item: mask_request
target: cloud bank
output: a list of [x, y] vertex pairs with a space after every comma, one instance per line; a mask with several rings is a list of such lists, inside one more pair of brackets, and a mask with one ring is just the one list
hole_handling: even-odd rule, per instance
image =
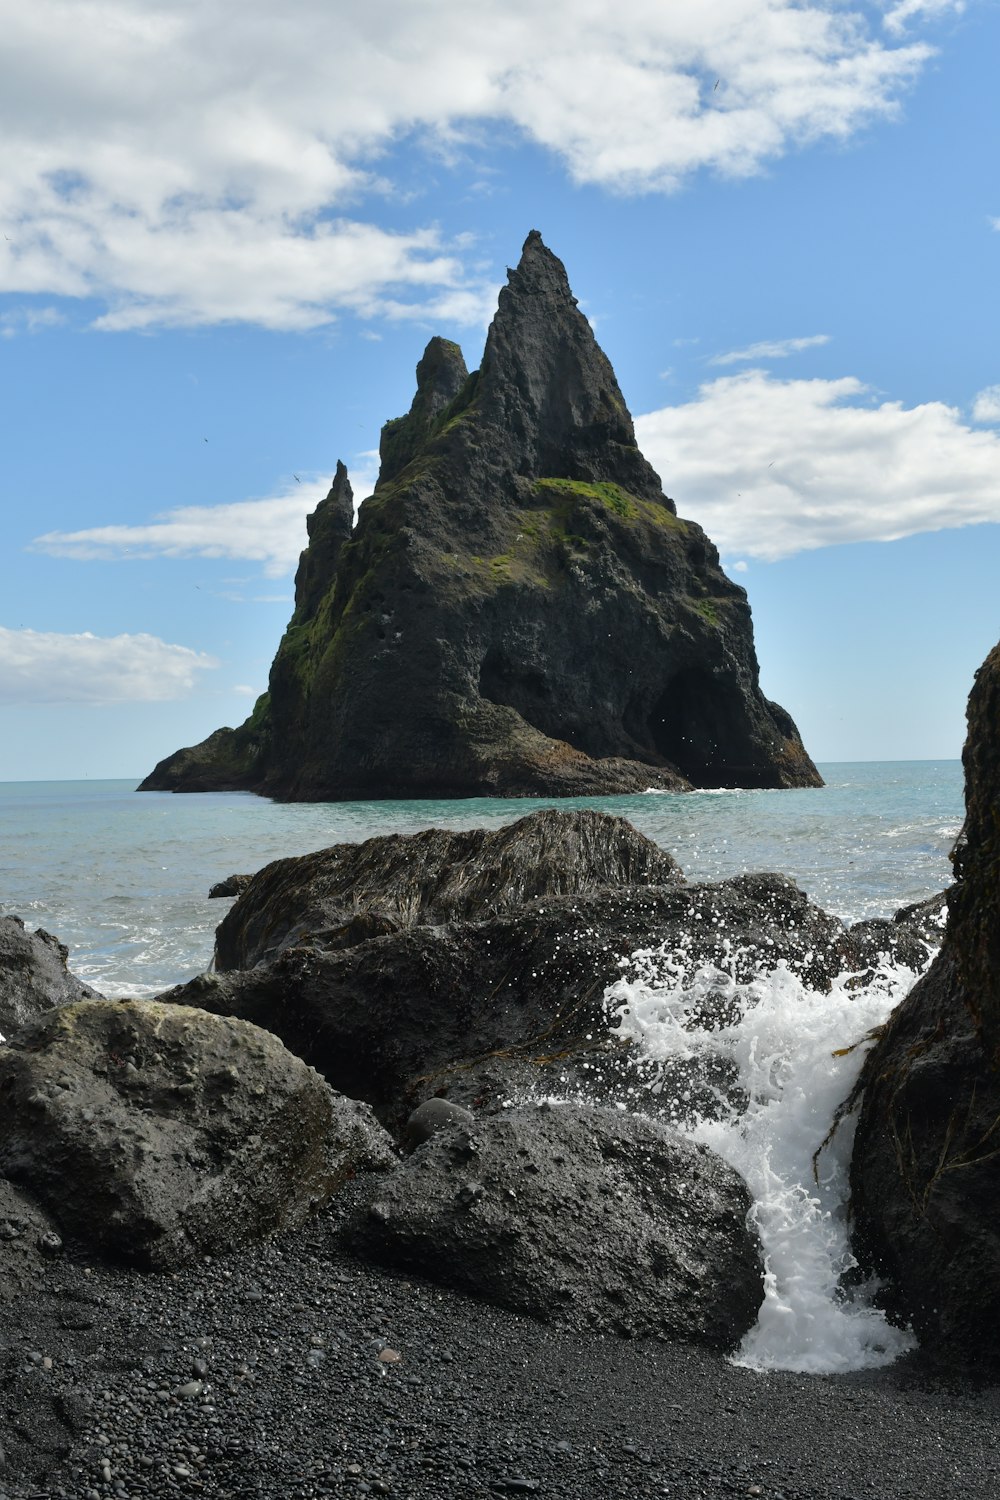
[[127, 634], [101, 638], [90, 633], [62, 634], [0, 628], [0, 705], [64, 703], [105, 705], [122, 702], [168, 701], [185, 697], [193, 690], [199, 673], [220, 666], [217, 660], [209, 656], [146, 634]]
[[31, 550], [79, 560], [138, 560], [156, 557], [185, 558], [197, 557], [237, 559], [261, 563], [267, 576], [278, 577], [293, 571], [307, 539], [305, 520], [329, 487], [304, 483], [281, 495], [212, 506], [193, 506], [171, 509], [146, 524], [101, 526], [70, 532], [51, 531], [33, 539]]
[[906, 409], [900, 402], [871, 403], [864, 385], [854, 378], [779, 381], [756, 369], [703, 384], [695, 401], [646, 414], [635, 421], [639, 441], [683, 515], [699, 522], [724, 554], [773, 561], [807, 550], [851, 542], [896, 540], [916, 533], [1000, 520], [1000, 434], [968, 427], [958, 410], [934, 401]]
[[244, 0], [236, 10], [228, 0], [102, 0], [98, 6], [63, 0], [0, 0], [5, 59], [0, 68], [0, 121], [6, 146], [0, 165], [0, 291], [96, 299], [105, 306], [97, 324], [106, 330], [245, 321], [271, 328], [302, 329], [323, 325], [344, 308], [360, 314], [483, 322], [494, 297], [461, 240], [450, 243], [434, 225], [391, 231], [365, 220], [358, 207], [367, 195], [404, 195], [410, 184], [392, 182], [392, 148], [455, 150], [489, 122], [552, 151], [575, 180], [618, 192], [672, 191], [701, 169], [745, 177], [789, 151], [822, 139], [845, 140], [874, 119], [891, 116], [932, 50], [902, 30], [952, 5], [952, 0], [903, 0], [887, 12], [884, 29], [870, 26], [871, 8], [828, 0], [701, 0], [697, 6], [664, 5], [658, 0], [555, 0], [540, 9], [532, 0], [437, 0], [432, 12], [407, 0], [371, 0], [362, 7], [320, 0]]
[[[306, 518], [329, 491], [330, 479], [310, 476], [286, 486], [273, 496], [208, 506], [177, 507], [161, 514], [146, 524], [97, 526], [70, 532], [54, 531], [40, 535], [32, 541], [30, 550], [78, 560], [133, 561], [157, 557], [227, 559], [260, 563], [266, 576], [279, 578], [294, 572], [307, 539]], [[359, 501], [370, 493], [378, 470], [371, 467], [372, 454], [364, 453], [350, 477], [355, 496]], [[246, 596], [235, 592], [227, 597], [243, 600]], [[278, 602], [273, 595], [256, 602]]]

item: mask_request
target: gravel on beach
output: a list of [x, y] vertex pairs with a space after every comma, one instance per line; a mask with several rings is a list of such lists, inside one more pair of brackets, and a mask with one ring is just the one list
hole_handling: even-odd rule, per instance
[[414, 1500], [534, 1494], [566, 1500], [658, 1496], [689, 1500], [742, 1496], [773, 1500], [921, 1500], [992, 1495], [1000, 1488], [1000, 1385], [933, 1370], [914, 1356], [886, 1370], [827, 1377], [751, 1372], [689, 1347], [554, 1332], [543, 1324], [479, 1304], [415, 1278], [373, 1270], [346, 1257], [337, 1244], [338, 1223], [353, 1196], [350, 1190], [300, 1232], [169, 1276], [103, 1268], [72, 1249], [53, 1259], [41, 1294], [0, 1306], [0, 1500], [184, 1500], [264, 1500], [372, 1494]]

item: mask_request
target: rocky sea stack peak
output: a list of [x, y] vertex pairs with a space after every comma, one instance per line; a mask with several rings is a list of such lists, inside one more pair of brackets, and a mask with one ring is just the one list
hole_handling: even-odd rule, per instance
[[343, 465], [313, 517], [296, 579], [296, 607], [272, 666], [269, 687], [245, 724], [167, 757], [144, 782], [141, 789], [190, 791], [246, 788], [279, 798], [305, 800], [468, 795], [598, 795], [699, 786], [782, 787], [820, 784], [790, 716], [760, 693], [747, 594], [723, 574], [715, 548], [698, 525], [681, 519], [641, 451], [613, 370], [575, 301], [563, 265], [533, 230], [500, 298], [479, 370], [469, 373], [457, 344], [432, 338], [417, 368], [417, 390], [408, 413], [383, 427], [379, 481], [353, 523], [351, 488]]

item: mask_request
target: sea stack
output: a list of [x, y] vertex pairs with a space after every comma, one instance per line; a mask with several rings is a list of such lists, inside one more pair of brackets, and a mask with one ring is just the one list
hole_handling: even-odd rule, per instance
[[296, 577], [296, 607], [272, 666], [268, 689], [242, 727], [222, 730], [160, 762], [139, 789], [185, 791], [247, 789], [289, 801], [493, 795], [607, 795], [655, 788], [812, 786], [822, 784], [788, 713], [761, 694], [746, 593], [721, 572], [717, 551], [698, 525], [681, 519], [639, 447], [613, 371], [575, 301], [563, 265], [533, 230], [500, 298], [479, 370], [469, 374], [457, 344], [432, 338], [417, 368], [417, 389], [410, 411], [382, 429], [380, 479], [352, 525], [352, 496], [344, 466], [309, 522], [309, 541]]

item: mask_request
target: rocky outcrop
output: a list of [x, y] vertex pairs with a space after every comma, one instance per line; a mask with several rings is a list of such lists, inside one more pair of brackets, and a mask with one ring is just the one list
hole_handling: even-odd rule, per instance
[[459, 1123], [438, 1129], [404, 1164], [380, 1181], [372, 1200], [347, 1229], [347, 1244], [366, 1258], [420, 1273], [444, 1285], [563, 1327], [701, 1343], [730, 1350], [753, 1324], [764, 1295], [758, 1242], [746, 1225], [751, 1196], [739, 1175], [709, 1150], [668, 1129], [613, 1110], [544, 1106], [509, 1111], [467, 1125]]
[[97, 993], [71, 973], [67, 968], [68, 950], [56, 937], [42, 929], [29, 932], [20, 916], [0, 916], [0, 1039], [8, 1037], [20, 1027], [51, 1008], [93, 996]]
[[[604, 993], [624, 975], [636, 950], [659, 950], [679, 983], [710, 963], [742, 984], [781, 961], [812, 987], [823, 988], [842, 970], [864, 968], [873, 960], [873, 937], [865, 930], [860, 941], [782, 876], [749, 875], [707, 885], [681, 885], [673, 861], [623, 821], [605, 815], [545, 811], [495, 833], [400, 835], [275, 863], [258, 875], [220, 926], [217, 969], [159, 998], [249, 1020], [274, 1032], [342, 1092], [369, 1102], [383, 1119], [399, 1125], [417, 1102], [436, 1093], [478, 1109], [539, 1091], [673, 1109], [669, 1092], [651, 1102], [648, 1077], [619, 1036]], [[686, 1069], [676, 1077], [676, 1095], [725, 1081]], [[722, 985], [702, 1001], [722, 1025], [733, 1002]], [[701, 1010], [691, 1022], [707, 1023]]]
[[412, 409], [382, 432], [380, 479], [349, 531], [349, 488], [343, 467], [313, 520], [296, 581], [296, 608], [272, 666], [269, 688], [246, 723], [168, 757], [141, 784], [146, 791], [245, 788], [287, 799], [638, 792], [648, 787], [819, 785], [819, 778], [787, 713], [760, 693], [747, 594], [723, 574], [716, 550], [699, 526], [681, 519], [636, 445], [632, 422], [611, 368], [573, 297], [562, 264], [532, 232], [501, 296], [479, 370], [468, 376], [458, 347], [435, 338], [420, 361]]
[[673, 858], [623, 819], [587, 809], [566, 813], [544, 809], [497, 830], [473, 829], [456, 833], [432, 828], [410, 835], [377, 836], [359, 844], [342, 844], [309, 855], [277, 860], [252, 877], [217, 930], [214, 966], [220, 971], [248, 968], [305, 939], [329, 949], [352, 946], [364, 939], [412, 926], [482, 919], [519, 910], [526, 902], [548, 896], [573, 896], [596, 890], [683, 884], [683, 877]]
[[0, 1054], [0, 1172], [29, 1189], [52, 1213], [63, 1230], [109, 1256], [161, 1270], [204, 1254], [226, 1250], [302, 1220], [356, 1169], [387, 1166], [392, 1159], [387, 1139], [362, 1105], [334, 1098], [322, 1079], [269, 1034], [240, 1021], [144, 1002], [96, 1001], [63, 1007], [23, 1031]]
[[955, 858], [957, 881], [950, 894], [948, 926], [940, 955], [896, 1011], [867, 1060], [862, 1078], [865, 1091], [852, 1162], [852, 1196], [859, 1258], [888, 1278], [893, 1305], [913, 1323], [925, 1347], [996, 1364], [1000, 1347], [1000, 1236], [996, 1208], [1000, 1191], [1000, 723], [1000, 645], [980, 668], [969, 702], [965, 755], [967, 835]]

